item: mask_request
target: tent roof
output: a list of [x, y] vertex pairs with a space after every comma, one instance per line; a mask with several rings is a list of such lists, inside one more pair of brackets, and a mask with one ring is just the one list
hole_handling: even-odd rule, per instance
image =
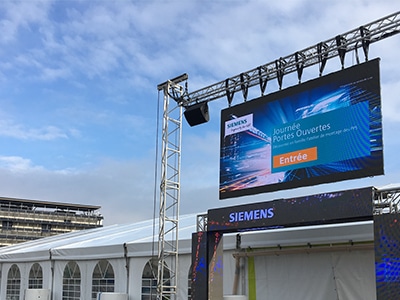
[[[123, 257], [125, 251], [124, 247], [131, 245], [143, 245], [140, 247], [147, 249], [146, 254], [149, 254], [150, 245], [153, 243], [153, 236], [156, 243], [158, 239], [158, 219], [154, 223], [152, 219], [140, 222], [124, 224], [119, 224], [97, 228], [78, 231], [43, 238], [14, 245], [0, 248], [0, 260], [17, 261], [25, 260], [29, 261], [53, 259], [85, 259], [102, 257], [106, 258], [119, 257]], [[180, 216], [179, 221], [179, 238], [183, 240], [191, 240], [191, 234], [196, 231], [196, 218], [197, 214]]]
[[[134, 223], [114, 225], [57, 235], [10, 246], [0, 248], [0, 261], [16, 262], [21, 261], [40, 261], [52, 259], [57, 260], [72, 260], [107, 259], [127, 256], [152, 256], [157, 249], [157, 244], [152, 248], [152, 243], [158, 241], [158, 221], [148, 220]], [[262, 231], [242, 232], [242, 246], [261, 247], [266, 247], [270, 246], [315, 243], [330, 243], [354, 241], [373, 241], [373, 225], [372, 221], [304, 227], [267, 230]], [[179, 216], [179, 253], [191, 253], [191, 243], [192, 233], [196, 232], [197, 214]], [[236, 234], [224, 234], [224, 249], [236, 249]]]

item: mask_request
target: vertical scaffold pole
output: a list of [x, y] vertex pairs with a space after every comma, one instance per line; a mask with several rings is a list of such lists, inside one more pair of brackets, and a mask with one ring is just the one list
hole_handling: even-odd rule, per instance
[[157, 299], [162, 300], [167, 299], [171, 300], [176, 299], [177, 290], [178, 258], [178, 235], [179, 215], [180, 193], [180, 175], [182, 126], [182, 106], [178, 105], [176, 101], [171, 101], [171, 99], [176, 100], [177, 97], [181, 97], [184, 91], [179, 82], [187, 79], [187, 74], [168, 81], [158, 86], [158, 90], [163, 92], [164, 98], [162, 130], [161, 167], [160, 199], [159, 216], [158, 262], [157, 287]]

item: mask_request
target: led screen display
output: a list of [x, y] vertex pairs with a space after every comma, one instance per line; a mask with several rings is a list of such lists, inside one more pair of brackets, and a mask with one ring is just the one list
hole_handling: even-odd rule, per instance
[[382, 124], [379, 70], [379, 58], [329, 75], [225, 109], [221, 113], [220, 188], [220, 199], [273, 191], [383, 174], [383, 157]]
[[399, 239], [400, 233], [400, 214], [385, 214], [383, 215], [378, 215], [374, 216], [374, 228], [375, 250], [375, 266], [376, 276], [377, 300], [398, 299], [400, 294], [400, 243]]
[[212, 231], [231, 232], [243, 230], [252, 230], [316, 225], [371, 220], [373, 216], [372, 199], [372, 187], [342, 191], [311, 195], [303, 197], [292, 198], [228, 207], [213, 209], [208, 211], [208, 230]]

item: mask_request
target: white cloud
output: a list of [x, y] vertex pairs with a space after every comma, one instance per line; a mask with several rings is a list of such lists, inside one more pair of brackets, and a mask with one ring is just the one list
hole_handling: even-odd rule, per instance
[[39, 24], [44, 22], [47, 18], [47, 14], [51, 4], [51, 2], [46, 0], [37, 0], [33, 1], [1, 1], [0, 5], [0, 9], [4, 12], [1, 14], [2, 18], [0, 22], [0, 29], [2, 33], [0, 39], [0, 43], [4, 43], [13, 42], [18, 39], [18, 32], [21, 28], [29, 30], [30, 26], [34, 24]]
[[58, 139], [67, 139], [69, 135], [59, 128], [55, 126], [50, 125], [40, 128], [27, 128], [21, 124], [17, 124], [11, 121], [9, 121], [2, 119], [4, 120], [0, 120], [0, 136], [7, 137], [11, 137], [16, 139], [25, 140], [41, 140], [48, 141]]
[[40, 170], [44, 169], [42, 167], [33, 165], [30, 159], [14, 156], [0, 156], [0, 168], [8, 170], [12, 172], [27, 172]]

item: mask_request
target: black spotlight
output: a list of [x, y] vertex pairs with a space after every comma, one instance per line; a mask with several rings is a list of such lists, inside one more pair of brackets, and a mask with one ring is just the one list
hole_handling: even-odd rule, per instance
[[184, 115], [186, 119], [190, 126], [194, 126], [205, 123], [209, 121], [209, 114], [208, 105], [207, 101], [202, 103], [194, 104], [194, 105], [187, 107], [184, 113]]

